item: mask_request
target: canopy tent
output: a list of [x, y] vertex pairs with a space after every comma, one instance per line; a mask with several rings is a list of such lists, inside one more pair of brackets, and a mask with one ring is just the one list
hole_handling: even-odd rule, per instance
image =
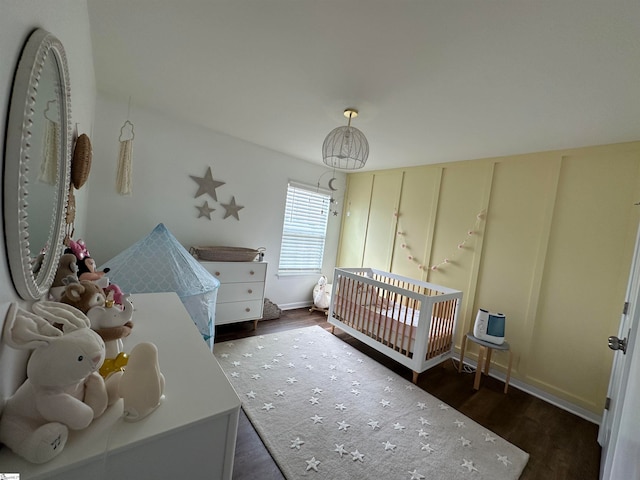
[[109, 268], [108, 279], [120, 287], [124, 293], [176, 292], [207, 344], [213, 351], [216, 299], [220, 282], [205, 269], [177, 240], [165, 226], [161, 223], [149, 234], [101, 266], [100, 269]]

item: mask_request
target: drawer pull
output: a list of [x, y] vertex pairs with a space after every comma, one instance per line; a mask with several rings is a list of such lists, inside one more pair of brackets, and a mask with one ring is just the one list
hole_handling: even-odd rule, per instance
[[252, 310], [248, 307], [246, 308], [245, 309], [246, 312], [250, 312]]
[[213, 274], [218, 277], [219, 276], [221, 275], [219, 271], [217, 271]]
[[248, 293], [251, 294], [253, 293], [253, 290], [252, 289], [248, 289]]
[[248, 273], [250, 273], [250, 275], [254, 275], [256, 273], [252, 270]]

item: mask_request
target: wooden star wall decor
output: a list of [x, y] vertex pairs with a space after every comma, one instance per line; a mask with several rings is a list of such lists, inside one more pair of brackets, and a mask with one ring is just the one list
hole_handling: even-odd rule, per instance
[[204, 216], [207, 217], [210, 221], [211, 219], [211, 212], [215, 211], [215, 209], [214, 208], [210, 208], [207, 201], [206, 200], [202, 206], [196, 206], [196, 207], [199, 211], [198, 219], [199, 218]]
[[[208, 167], [204, 176], [202, 177], [191, 175], [189, 177], [198, 184], [198, 189], [194, 197], [194, 199], [206, 194], [210, 196], [213, 200], [218, 201], [217, 196], [216, 189], [226, 184], [224, 182], [213, 179], [211, 167]], [[232, 216], [239, 221], [239, 211], [245, 207], [236, 204], [235, 196], [232, 196], [230, 203], [220, 203], [225, 210], [224, 219]], [[195, 206], [198, 211], [198, 218], [204, 217], [211, 221], [211, 212], [217, 210], [209, 206], [208, 201], [206, 201], [200, 206]]]
[[198, 177], [191, 175], [190, 176], [199, 186], [194, 198], [196, 198], [206, 193], [212, 198], [217, 201], [217, 197], [215, 189], [225, 184], [225, 182], [214, 180], [212, 176], [211, 167], [208, 167], [206, 173], [204, 177]]
[[237, 220], [239, 220], [239, 216], [238, 212], [239, 210], [244, 208], [244, 206], [242, 206], [236, 205], [235, 199], [236, 198], [232, 196], [231, 203], [227, 204], [222, 203], [221, 205], [225, 208], [225, 214], [223, 218], [224, 219], [225, 219], [230, 216], [234, 216]]

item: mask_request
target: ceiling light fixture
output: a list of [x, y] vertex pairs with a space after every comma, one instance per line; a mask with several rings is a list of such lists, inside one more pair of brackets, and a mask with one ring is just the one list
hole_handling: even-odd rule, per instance
[[349, 119], [347, 126], [338, 127], [331, 131], [324, 140], [322, 150], [324, 163], [333, 168], [345, 170], [355, 170], [364, 167], [369, 153], [369, 147], [367, 139], [359, 129], [351, 126], [351, 120], [358, 116], [358, 110], [351, 108], [347, 108], [344, 112], [344, 116]]

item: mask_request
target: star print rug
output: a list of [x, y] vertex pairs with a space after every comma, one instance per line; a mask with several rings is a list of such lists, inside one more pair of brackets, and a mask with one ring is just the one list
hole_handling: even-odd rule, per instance
[[241, 400], [245, 412], [286, 478], [290, 480], [301, 478], [365, 480], [480, 479], [518, 479], [528, 460], [528, 454], [363, 354], [320, 327], [313, 326], [279, 333], [215, 344], [214, 353]]

